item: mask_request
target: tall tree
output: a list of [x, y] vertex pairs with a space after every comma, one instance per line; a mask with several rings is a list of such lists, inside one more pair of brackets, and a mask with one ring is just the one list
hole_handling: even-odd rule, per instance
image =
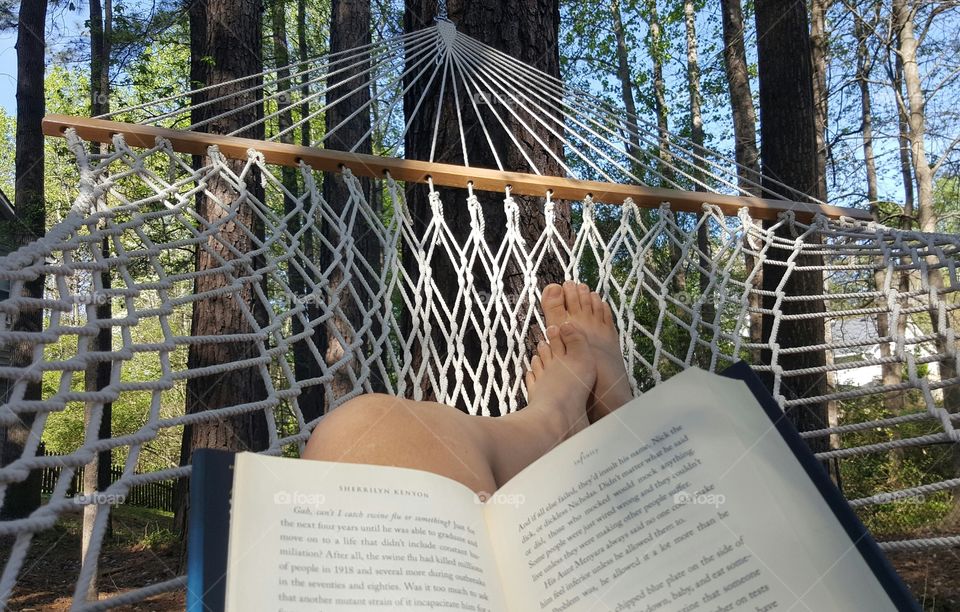
[[[854, 33], [857, 43], [857, 51], [856, 78], [860, 94], [862, 146], [866, 179], [866, 194], [871, 213], [875, 222], [880, 223], [884, 222], [880, 211], [876, 159], [874, 151], [873, 116], [870, 82], [873, 64], [873, 57], [869, 45], [870, 31], [876, 27], [875, 21], [868, 25], [860, 11], [856, 10], [854, 14]], [[900, 363], [892, 361], [881, 366], [882, 383], [887, 387], [901, 383], [902, 370]], [[884, 406], [894, 414], [900, 414], [903, 407], [903, 394], [900, 390], [888, 394], [884, 399]], [[890, 321], [884, 304], [877, 304], [884, 308], [877, 316], [877, 332], [880, 339], [890, 336]], [[882, 342], [879, 347], [881, 358], [886, 360], [894, 353], [890, 342]], [[874, 273], [874, 282], [877, 290], [882, 290], [885, 284], [885, 272], [879, 269]], [[907, 290], [909, 286], [909, 276], [905, 273], [900, 273], [897, 280], [906, 282], [904, 287], [902, 282], [901, 289]]]
[[[760, 182], [759, 152], [756, 139], [756, 127], [757, 119], [754, 106], [744, 40], [744, 21], [740, 0], [721, 0], [721, 11], [724, 48], [723, 55], [734, 128], [734, 154], [737, 165], [738, 185], [743, 192], [760, 197], [761, 191], [757, 186]], [[759, 291], [752, 291], [750, 295], [750, 338], [753, 345], [762, 342], [762, 317], [760, 313], [761, 302]], [[753, 274], [753, 288], [759, 290], [762, 285], [762, 269], [756, 270], [757, 264], [755, 255], [745, 254], [746, 274]], [[760, 351], [754, 351], [752, 358], [755, 363], [760, 361]], [[749, 241], [749, 235], [743, 239]]]
[[[706, 178], [701, 157], [704, 150], [705, 137], [702, 113], [702, 102], [696, 26], [696, 14], [697, 8], [694, 0], [684, 0], [683, 4], [687, 61], [686, 75], [689, 98], [690, 126], [691, 140], [698, 155], [694, 162], [695, 168], [694, 176], [701, 182]], [[710, 253], [709, 226], [702, 212], [698, 214], [697, 242], [699, 274], [698, 274], [700, 294], [706, 295], [711, 278], [708, 273], [711, 258]], [[703, 304], [701, 315], [703, 321], [712, 324], [715, 316], [715, 310], [712, 300], [707, 299]], [[700, 190], [704, 188], [698, 183], [693, 189]]]
[[756, 185], [760, 183], [760, 159], [756, 136], [757, 119], [751, 90], [749, 67], [746, 56], [744, 37], [744, 21], [740, 0], [721, 0], [721, 8], [723, 39], [723, 57], [732, 114], [734, 133], [734, 152], [740, 189], [755, 196], [760, 196], [760, 190]]
[[[933, 176], [939, 163], [931, 165], [927, 160], [925, 139], [926, 131], [926, 102], [918, 63], [920, 42], [915, 33], [914, 19], [920, 4], [911, 7], [907, 0], [892, 0], [892, 25], [900, 42], [897, 51], [903, 70], [903, 81], [907, 95], [906, 102], [898, 95], [898, 104], [907, 115], [907, 137], [911, 146], [911, 156], [917, 191], [917, 202], [919, 229], [924, 232], [937, 232], [937, 213], [934, 205]], [[957, 377], [958, 367], [955, 357], [957, 350], [943, 334], [937, 333], [937, 351], [940, 356], [939, 367], [941, 381]], [[926, 257], [927, 263], [926, 280], [930, 288], [939, 295], [943, 295], [944, 283], [943, 273], [939, 267], [939, 257], [933, 253]], [[949, 412], [960, 412], [960, 391], [954, 386], [944, 389], [944, 405]], [[930, 323], [933, 329], [937, 331], [941, 317], [948, 316], [945, 310], [931, 307], [929, 311]], [[960, 524], [960, 491], [955, 491], [953, 508], [950, 514], [950, 521], [954, 524]], [[955, 474], [960, 475], [960, 449], [955, 443], [952, 450], [952, 460]], [[950, 7], [950, 2], [930, 8], [929, 20]]]
[[[45, 234], [44, 163], [44, 144], [41, 123], [44, 113], [45, 36], [47, 0], [35, 0], [21, 3], [17, 29], [17, 83], [16, 88], [17, 110], [15, 170], [16, 188], [14, 202], [17, 219], [11, 230], [12, 240], [16, 245], [25, 244]], [[40, 506], [40, 471], [31, 469], [26, 481], [8, 484], [0, 517], [21, 519]], [[17, 423], [2, 429], [2, 465], [7, 465], [20, 458], [27, 445], [40, 443], [30, 434], [34, 419], [33, 414], [21, 414]], [[42, 309], [22, 311], [13, 326], [13, 331], [39, 333], [42, 326]], [[21, 367], [33, 362], [34, 342], [16, 342], [12, 351], [12, 365]], [[44, 277], [39, 276], [24, 283], [22, 296], [35, 299], [43, 298]], [[28, 401], [41, 400], [41, 386], [39, 382], [29, 382], [21, 399]]]
[[818, 189], [825, 194], [827, 190], [826, 185], [826, 162], [828, 154], [827, 128], [828, 102], [827, 79], [829, 52], [829, 43], [826, 18], [831, 4], [831, 0], [811, 0], [810, 4], [811, 18], [810, 42], [813, 73], [813, 90], [815, 114], [815, 126], [817, 145], [817, 173], [821, 184]]
[[[367, 353], [364, 339], [355, 334], [362, 326], [364, 312], [375, 305], [363, 293], [362, 286], [376, 287], [378, 283], [375, 274], [367, 272], [364, 260], [373, 272], [380, 270], [381, 247], [376, 233], [370, 230], [364, 217], [358, 210], [347, 205], [351, 200], [351, 190], [340, 177], [327, 176], [323, 184], [323, 199], [340, 210], [341, 226], [350, 228], [351, 236], [362, 261], [354, 260], [357, 272], [364, 280], [349, 277], [344, 269], [336, 266], [329, 279], [330, 290], [342, 314], [331, 318], [326, 347], [326, 360], [330, 366], [349, 356], [349, 365], [337, 369], [329, 386], [332, 396], [326, 400], [328, 409], [337, 398], [350, 393], [354, 387], [350, 372], [355, 371], [358, 358]], [[329, 78], [326, 96], [329, 107], [325, 114], [325, 148], [369, 154], [372, 150], [370, 132], [371, 122], [371, 92], [369, 86], [357, 87], [366, 81], [362, 75], [370, 68], [368, 59], [348, 65], [343, 72]], [[334, 54], [369, 45], [371, 41], [371, 13], [369, 0], [331, 0], [330, 40], [329, 53]], [[352, 261], [339, 253], [324, 252], [322, 256], [323, 268]], [[372, 182], [368, 179], [360, 179], [361, 191], [366, 202], [373, 206], [379, 201], [372, 197]], [[324, 230], [334, 245], [346, 238], [328, 225]], [[374, 390], [383, 390], [382, 382], [376, 379], [378, 372], [372, 372]], [[351, 283], [355, 287], [357, 298], [350, 290]]]
[[[634, 89], [630, 65], [629, 49], [626, 40], [626, 33], [623, 22], [619, 0], [611, 0], [611, 14], [616, 45], [617, 74], [620, 84], [621, 99], [627, 114], [628, 122], [632, 123], [632, 127], [628, 127], [627, 134], [630, 147], [629, 152], [637, 160], [641, 159], [641, 149], [639, 137], [639, 131]], [[633, 173], [638, 177], [642, 174], [638, 161], [631, 164]]]
[[[559, 4], [557, 0], [454, 0], [446, 3], [449, 17], [459, 31], [508, 54], [552, 76], [559, 78]], [[505, 170], [529, 171], [529, 166], [519, 150], [510, 144], [512, 134], [525, 141], [529, 139], [519, 121], [494, 100], [489, 104], [481, 104], [479, 120], [470, 111], [464, 114], [463, 132], [471, 166], [496, 167], [485, 133], [478, 123], [483, 122]], [[438, 134], [435, 161], [457, 164], [464, 163], [453, 93], [447, 88], [443, 100], [438, 100], [439, 86], [434, 84], [425, 108], [443, 108]], [[477, 192], [485, 220], [484, 240], [495, 253], [505, 237], [506, 217], [502, 195]], [[548, 151], [562, 158], [561, 142], [522, 110], [517, 112], [528, 125], [534, 125], [547, 148], [531, 145], [528, 155], [544, 175], [561, 176], [561, 166]], [[441, 201], [452, 203], [444, 208], [445, 223], [459, 243], [463, 244], [471, 232], [470, 217], [464, 202], [466, 195], [462, 190], [439, 188]], [[432, 113], [419, 112], [405, 137], [406, 156], [429, 160], [434, 128]], [[519, 206], [520, 231], [530, 245], [543, 230], [545, 223], [542, 198], [513, 197]], [[431, 25], [438, 12], [437, 0], [405, 0], [404, 31], [411, 32]], [[440, 298], [453, 308], [458, 290], [455, 270], [450, 259], [438, 253], [431, 262], [433, 276], [442, 284]], [[432, 215], [424, 186], [416, 186], [408, 190], [407, 198], [418, 230], [426, 228]], [[563, 279], [562, 262], [548, 256], [539, 267], [538, 282], [541, 286]], [[525, 295], [525, 279], [516, 266], [511, 266], [504, 275], [504, 289], [508, 296], [519, 298]], [[467, 361], [480, 371], [480, 343], [472, 330], [468, 330], [461, 346]], [[564, 240], [571, 240], [569, 203], [558, 202], [556, 207], [557, 229]], [[410, 118], [424, 90], [423, 83], [413, 85], [404, 98], [405, 115]], [[474, 272], [474, 290], [490, 294], [490, 287], [483, 269], [478, 265]], [[447, 343], [438, 335], [434, 340], [438, 354], [429, 356], [439, 362], [446, 358]], [[404, 264], [410, 275], [417, 279], [417, 266], [408, 255]], [[535, 343], [536, 333], [531, 329], [525, 337], [529, 349]], [[507, 130], [501, 126], [494, 111], [505, 121]], [[498, 414], [501, 406], [490, 406], [492, 414]], [[455, 316], [464, 317], [466, 313], [458, 312]], [[488, 384], [481, 378], [481, 386]]]
[[[264, 114], [259, 90], [249, 91], [251, 80], [235, 82], [239, 78], [262, 72], [262, 0], [201, 0], [190, 5], [191, 45], [191, 77], [199, 86], [220, 85], [195, 95], [192, 120], [196, 122], [218, 117], [205, 126], [210, 133], [224, 134], [255, 124]], [[198, 214], [209, 223], [219, 225], [218, 231], [196, 255], [196, 270], [205, 272], [194, 281], [194, 295], [204, 295], [193, 304], [191, 336], [222, 336], [253, 333], [252, 326], [244, 316], [245, 305], [261, 327], [267, 320], [265, 307], [256, 297], [254, 280], [246, 280], [240, 290], [215, 293], [231, 282], [221, 270], [219, 258], [228, 262], [238, 259], [233, 252], [246, 253], [253, 250], [253, 237], [263, 237], [262, 224], [248, 200], [238, 202], [236, 192], [224, 178], [214, 176], [207, 183], [205, 192], [197, 197]], [[238, 451], [265, 449], [268, 439], [265, 416], [260, 410], [249, 413], [200, 421], [184, 427], [180, 465], [191, 465], [193, 451], [198, 448], [219, 448]], [[186, 413], [192, 414], [266, 399], [265, 385], [257, 366], [190, 378], [187, 384]], [[241, 361], [255, 356], [256, 344], [248, 340], [227, 342], [191, 343], [188, 356], [188, 369], [193, 370]], [[178, 490], [177, 525], [185, 533], [189, 498], [185, 485]], [[258, 171], [245, 173], [246, 191], [262, 202], [263, 192]], [[263, 124], [242, 129], [239, 136], [263, 139]], [[243, 160], [227, 160], [228, 167], [239, 176], [245, 165]], [[224, 223], [223, 218], [235, 213], [234, 222]], [[261, 268], [263, 262], [255, 261], [252, 267]], [[196, 105], [208, 101], [212, 102], [200, 108]], [[241, 273], [251, 275], [252, 271], [240, 269]]]
[[[286, 17], [287, 0], [273, 0], [270, 10], [274, 67], [277, 71], [276, 76], [278, 114], [278, 127], [281, 143], [294, 144], [296, 133], [290, 128], [294, 125], [292, 95], [298, 87], [291, 76]], [[293, 364], [296, 380], [301, 381], [316, 379], [321, 376], [319, 364], [310, 347], [311, 340], [319, 351], [323, 351], [322, 333], [315, 329], [313, 334], [293, 343]], [[304, 300], [307, 290], [307, 284], [302, 272], [294, 265], [288, 263], [288, 284], [294, 300], [305, 301], [303, 315], [293, 318], [291, 331], [294, 336], [300, 336], [305, 330], [304, 320], [317, 321], [317, 309], [313, 299]], [[301, 213], [296, 211], [297, 205], [294, 195], [299, 192], [298, 171], [292, 167], [284, 166], [280, 170], [282, 184], [289, 194], [284, 194], [284, 212], [289, 233], [296, 235], [307, 221]], [[305, 421], [309, 422], [322, 415], [323, 403], [323, 387], [317, 384], [303, 388], [297, 399], [298, 406]], [[301, 98], [300, 114], [304, 119], [309, 115], [309, 100], [304, 101], [309, 95], [309, 68], [304, 61], [297, 70], [302, 73], [299, 87]], [[305, 0], [298, 0], [298, 39], [300, 46], [301, 61], [306, 59]], [[302, 234], [301, 250], [310, 258], [313, 253], [313, 232], [308, 230]], [[301, 125], [301, 144], [309, 146], [309, 119]], [[300, 22], [303, 18], [303, 30]]]
[[[648, 25], [647, 48], [652, 64], [652, 77], [651, 82], [658, 133], [658, 181], [663, 187], [672, 188], [677, 184], [670, 141], [669, 122], [669, 108], [667, 103], [666, 84], [664, 77], [664, 65], [669, 59], [669, 43], [664, 35], [662, 22], [657, 8], [657, 0], [643, 0]], [[672, 286], [675, 294], [681, 295], [685, 292], [686, 278], [685, 262], [681, 262], [681, 250], [677, 243], [671, 240], [668, 245], [671, 265], [675, 271], [672, 277]]]
[[660, 165], [659, 170], [665, 187], [671, 187], [674, 177], [672, 154], [669, 139], [669, 111], [666, 95], [666, 86], [663, 70], [667, 55], [668, 44], [663, 33], [663, 29], [657, 8], [657, 0], [645, 0], [645, 6], [648, 28], [647, 44], [652, 64], [652, 80], [654, 107], [657, 120]]
[[310, 98], [310, 88], [311, 74], [309, 68], [310, 51], [307, 39], [307, 7], [306, 0], [297, 0], [297, 13], [296, 22], [299, 57], [300, 62], [299, 69], [301, 73], [301, 90], [300, 113], [302, 122], [300, 143], [304, 146], [311, 146]]
[[[816, 161], [817, 149], [813, 76], [807, 15], [805, 4], [773, 0], [758, 0], [755, 4], [761, 124], [762, 171], [764, 187], [792, 199], [798, 196], [785, 190], [773, 180], [820, 200], [824, 199]], [[793, 271], [782, 287], [786, 267], [772, 262], [784, 262], [790, 254], [787, 249], [770, 249], [764, 267], [763, 288], [772, 293], [763, 299], [765, 309], [774, 311], [775, 299], [772, 292], [782, 290], [788, 295], [816, 295], [823, 292], [823, 273], [818, 270]], [[781, 392], [790, 399], [824, 396], [826, 390], [826, 378], [820, 374], [791, 374], [796, 370], [822, 367], [825, 363], [824, 351], [808, 350], [778, 355], [778, 363], [788, 375], [781, 378]], [[824, 318], [815, 316], [810, 318], [780, 319], [776, 339], [781, 349], [816, 346], [824, 343]], [[827, 406], [823, 401], [793, 407], [787, 413], [800, 431], [827, 427]], [[778, 306], [783, 315], [819, 315], [826, 309], [823, 301], [784, 301]], [[773, 315], [764, 315], [762, 328], [764, 341], [770, 341], [775, 321]], [[822, 256], [804, 255], [796, 260], [799, 266], [822, 266]], [[809, 442], [814, 451], [828, 448], [828, 440], [818, 438]], [[784, 223], [778, 231], [786, 240], [792, 240]], [[762, 362], [768, 363], [772, 356], [769, 350], [763, 350]], [[809, 234], [806, 239], [807, 244], [819, 241], [818, 235]]]
[[[97, 116], [109, 112], [112, 23], [112, 0], [89, 0], [89, 19], [91, 36], [90, 83], [90, 104], [91, 116]], [[84, 467], [83, 490], [87, 496], [103, 490], [110, 486], [111, 451], [107, 450], [94, 455], [93, 460]], [[111, 288], [110, 269], [94, 273], [97, 277], [91, 289], [93, 298], [87, 306], [88, 311], [92, 311], [97, 321], [109, 321], [112, 317], [112, 304], [101, 291]], [[99, 406], [93, 402], [86, 402], [84, 409], [84, 430], [97, 426], [97, 439], [107, 439], [111, 437], [112, 406], [108, 401]], [[88, 366], [85, 372], [85, 389], [89, 392], [98, 392], [110, 384], [112, 361], [97, 361]], [[101, 509], [99, 504], [84, 505], [81, 545], [81, 558], [84, 563], [93, 563], [95, 567], [98, 560], [87, 557], [97, 515]], [[112, 328], [104, 325], [92, 340], [92, 350], [108, 355], [112, 349]], [[97, 576], [95, 571], [89, 583], [87, 596], [90, 601], [98, 598]], [[102, 257], [109, 257], [110, 249], [109, 238], [104, 238], [100, 246]], [[90, 145], [98, 152], [108, 149], [107, 145], [95, 143]]]

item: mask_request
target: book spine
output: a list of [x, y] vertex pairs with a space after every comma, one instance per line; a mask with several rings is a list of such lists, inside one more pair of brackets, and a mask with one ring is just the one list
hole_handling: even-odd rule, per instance
[[186, 611], [191, 612], [211, 612], [224, 610], [230, 511], [230, 496], [233, 482], [234, 453], [207, 449], [199, 449], [194, 452], [190, 485], [187, 553], [187, 590]]

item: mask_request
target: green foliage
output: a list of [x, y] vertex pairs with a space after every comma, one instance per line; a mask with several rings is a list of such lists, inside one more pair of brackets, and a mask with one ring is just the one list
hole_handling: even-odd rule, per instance
[[[884, 491], [891, 491], [919, 486], [928, 482], [953, 478], [949, 445], [896, 449], [891, 451], [870, 453], [840, 460], [841, 486], [849, 499], [872, 496]], [[920, 495], [893, 502], [859, 507], [857, 513], [866, 526], [876, 535], [883, 537], [907, 536], [935, 528], [951, 510], [953, 501], [949, 490], [930, 494]], [[927, 420], [901, 424], [895, 428], [878, 428], [843, 434], [842, 447], [859, 446], [887, 442], [900, 438], [911, 438], [937, 432], [937, 425]], [[841, 402], [839, 419], [843, 422], [865, 422], [895, 416], [886, 404], [883, 397], [872, 395]], [[923, 400], [918, 391], [912, 390], [904, 399], [903, 414], [925, 411]]]
[[938, 220], [938, 231], [956, 235], [960, 234], [960, 176], [952, 175], [939, 178], [934, 185], [934, 206]]
[[168, 528], [158, 527], [153, 530], [146, 532], [133, 548], [137, 550], [161, 551], [180, 544], [180, 536]]

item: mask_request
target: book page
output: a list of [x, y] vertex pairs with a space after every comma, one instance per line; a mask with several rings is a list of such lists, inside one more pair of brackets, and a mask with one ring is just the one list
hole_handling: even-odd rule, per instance
[[596, 610], [709, 612], [791, 610], [893, 610], [893, 604], [745, 384], [693, 369], [652, 390], [564, 443], [524, 471], [496, 493], [502, 497], [525, 500], [519, 507], [487, 503], [485, 511], [511, 610], [577, 611]]
[[478, 498], [470, 489], [452, 480], [418, 470], [400, 468], [277, 458], [242, 452], [236, 459], [229, 542], [226, 600], [228, 610], [258, 612], [341, 611], [409, 609], [495, 611], [506, 609]]

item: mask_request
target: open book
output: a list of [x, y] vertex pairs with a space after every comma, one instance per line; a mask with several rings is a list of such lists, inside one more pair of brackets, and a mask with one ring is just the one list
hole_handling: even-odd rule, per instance
[[224, 573], [227, 611], [473, 610], [478, 611], [722, 611], [743, 610], [876, 611], [919, 608], [874, 543], [748, 367], [738, 363], [731, 379], [694, 369], [678, 375], [561, 444], [498, 490], [484, 504], [473, 491], [455, 481], [418, 470], [277, 458], [246, 453], [235, 456], [229, 528], [221, 489], [232, 455], [199, 454], [195, 462], [191, 515], [188, 608], [221, 607]]

